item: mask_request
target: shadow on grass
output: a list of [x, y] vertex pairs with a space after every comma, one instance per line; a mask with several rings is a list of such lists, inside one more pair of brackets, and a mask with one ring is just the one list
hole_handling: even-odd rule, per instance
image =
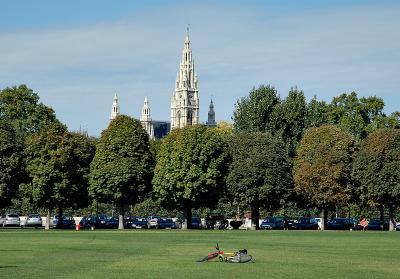
[[18, 266], [7, 265], [9, 266], [0, 266], [0, 269], [4, 269], [3, 268], [5, 269], [6, 268], [14, 268]]

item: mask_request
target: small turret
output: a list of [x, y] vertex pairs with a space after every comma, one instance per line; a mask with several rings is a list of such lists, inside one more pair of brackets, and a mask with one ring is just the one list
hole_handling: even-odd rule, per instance
[[113, 100], [113, 102], [110, 116], [110, 120], [112, 120], [116, 118], [119, 114], [119, 107], [117, 94], [115, 94]]
[[217, 125], [215, 121], [215, 116], [214, 105], [211, 97], [211, 101], [209, 107], [208, 117], [208, 121], [206, 123], [207, 126], [212, 127], [216, 127]]

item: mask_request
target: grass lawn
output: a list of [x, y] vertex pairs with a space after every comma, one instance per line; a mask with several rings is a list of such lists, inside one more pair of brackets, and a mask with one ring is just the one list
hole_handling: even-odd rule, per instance
[[[339, 278], [400, 278], [400, 232], [383, 232], [283, 231], [195, 231], [163, 230], [89, 231], [49, 231], [30, 229], [0, 229], [0, 278], [184, 278]], [[255, 259], [255, 263], [238, 264], [214, 262], [197, 263], [196, 260], [211, 252], [216, 242], [220, 244], [221, 250], [230, 251], [246, 248]]]

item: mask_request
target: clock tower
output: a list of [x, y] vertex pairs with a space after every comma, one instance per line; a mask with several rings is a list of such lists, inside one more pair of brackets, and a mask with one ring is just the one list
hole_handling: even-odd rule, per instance
[[199, 123], [199, 107], [198, 84], [198, 80], [194, 68], [194, 61], [192, 57], [192, 53], [189, 36], [189, 30], [188, 27], [184, 43], [180, 65], [175, 84], [175, 91], [171, 99], [171, 130], [177, 128], [182, 128], [189, 125], [194, 125]]

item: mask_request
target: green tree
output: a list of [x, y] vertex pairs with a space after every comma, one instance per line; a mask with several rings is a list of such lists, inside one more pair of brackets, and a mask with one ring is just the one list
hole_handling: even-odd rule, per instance
[[39, 102], [39, 96], [25, 85], [19, 85], [21, 86], [8, 87], [0, 91], [0, 118], [2, 118], [10, 121], [14, 127], [18, 136], [22, 137], [23, 139], [28, 135], [39, 131], [43, 126], [57, 121], [54, 111], [50, 108]]
[[260, 207], [268, 207], [272, 209], [280, 206], [280, 199], [284, 199], [289, 193], [293, 186], [291, 171], [291, 166], [285, 150], [281, 143], [269, 134], [257, 132], [256, 133], [244, 132], [234, 134], [230, 142], [230, 153], [232, 157], [232, 161], [227, 179], [227, 184], [230, 195], [240, 203], [250, 207], [252, 215], [252, 223], [256, 225], [257, 230], [259, 226], [259, 213]]
[[[46, 229], [49, 229], [50, 222], [50, 214], [53, 208], [57, 208], [60, 220], [61, 220], [63, 208], [80, 205], [82, 200], [87, 192], [87, 184], [88, 166], [93, 156], [93, 146], [80, 135], [71, 135], [67, 130], [65, 126], [59, 123], [53, 123], [44, 127], [37, 133], [28, 136], [25, 149], [27, 169], [29, 175], [31, 179], [31, 183], [25, 184], [22, 190], [25, 195], [30, 195], [34, 204], [39, 207], [45, 207], [47, 210], [47, 218]], [[62, 222], [58, 222], [58, 226], [62, 227]]]
[[305, 124], [307, 112], [307, 103], [303, 91], [299, 90], [296, 88], [291, 88], [287, 97], [279, 104], [274, 109], [273, 116], [269, 125], [271, 134], [277, 137], [285, 144], [288, 155], [292, 158], [294, 157], [297, 146], [303, 135], [305, 128]]
[[250, 92], [248, 97], [244, 97], [236, 102], [233, 118], [234, 124], [234, 130], [239, 131], [264, 132], [270, 130], [270, 123], [272, 122], [273, 112], [275, 108], [280, 102], [280, 98], [277, 94], [276, 89], [268, 85], [266, 86], [262, 85], [257, 89], [253, 88]]
[[191, 221], [192, 209], [204, 206], [212, 207], [216, 204], [223, 190], [224, 184], [224, 176], [227, 170], [228, 150], [226, 140], [222, 133], [216, 129], [209, 128], [202, 125], [196, 125], [174, 130], [164, 138], [157, 159], [157, 163], [153, 180], [153, 189], [155, 196], [159, 198], [165, 207], [174, 209], [182, 209], [184, 212], [184, 229], [191, 227]]
[[308, 103], [305, 124], [305, 128], [307, 129], [313, 127], [318, 127], [324, 124], [328, 124], [328, 105], [323, 101], [318, 101], [315, 95], [312, 100]]
[[359, 99], [356, 92], [353, 92], [349, 94], [344, 93], [334, 98], [333, 99], [329, 106], [328, 119], [329, 123], [337, 125], [344, 130], [352, 134], [356, 141], [359, 141], [365, 138], [372, 127], [376, 126], [374, 123], [374, 119], [380, 119], [387, 116], [383, 112], [384, 104], [383, 100], [375, 96], [365, 98], [365, 97]]
[[150, 190], [151, 181], [153, 173], [154, 159], [150, 150], [149, 138], [146, 132], [142, 127], [139, 121], [133, 119], [127, 116], [121, 115], [112, 121], [106, 130], [102, 132], [101, 137], [97, 143], [95, 156], [91, 164], [90, 185], [89, 192], [92, 197], [100, 202], [108, 202], [112, 201], [119, 209], [119, 229], [124, 229], [123, 220], [126, 207], [135, 203]]
[[357, 191], [362, 201], [369, 206], [378, 206], [381, 210], [381, 218], [382, 218], [384, 206], [389, 209], [390, 229], [394, 230], [396, 224], [394, 218], [394, 213], [400, 202], [400, 130], [396, 129], [381, 129], [372, 133], [367, 137], [355, 159], [353, 174], [359, 185]]
[[10, 123], [7, 121], [0, 119], [0, 209], [2, 209], [10, 204], [10, 202], [17, 192], [19, 185], [22, 180], [24, 175], [23, 152], [23, 145], [17, 140], [15, 131]]
[[353, 148], [353, 141], [351, 136], [337, 127], [332, 125], [325, 125], [315, 128], [311, 128], [307, 130], [297, 149], [297, 155], [295, 158], [293, 171], [294, 175], [295, 191], [305, 199], [322, 210], [322, 214], [323, 224], [325, 221], [325, 211], [328, 206], [335, 206], [347, 203], [351, 197], [352, 193], [351, 173]]

